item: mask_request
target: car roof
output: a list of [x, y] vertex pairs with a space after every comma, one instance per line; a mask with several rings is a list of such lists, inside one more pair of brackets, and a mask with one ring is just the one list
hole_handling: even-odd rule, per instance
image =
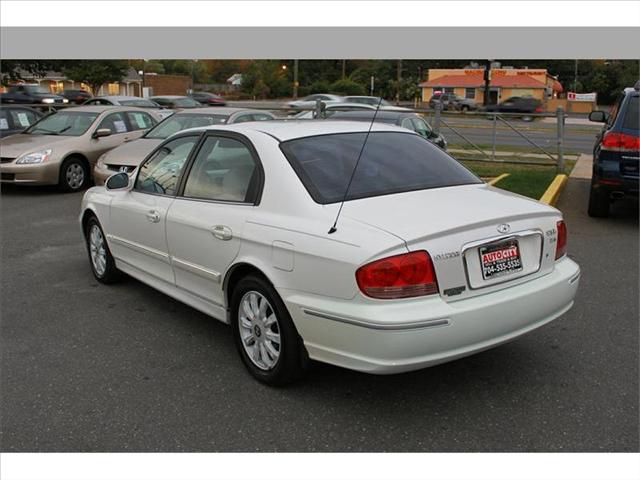
[[229, 116], [239, 112], [248, 113], [270, 113], [262, 110], [242, 108], [240, 107], [204, 107], [200, 108], [181, 109], [176, 111], [176, 113], [185, 114], [208, 114], [229, 115]]
[[[260, 132], [268, 135], [280, 141], [285, 141], [298, 138], [341, 133], [354, 133], [367, 132], [369, 128], [363, 122], [355, 121], [309, 120], [271, 120], [273, 121], [254, 122], [250, 122], [228, 125], [215, 125], [184, 130], [179, 133], [191, 131], [223, 130], [241, 133], [252, 132]], [[386, 124], [375, 123], [370, 130], [374, 131], [394, 131], [408, 133], [407, 129]]]
[[363, 119], [372, 120], [375, 114], [376, 120], [397, 120], [403, 117], [410, 116], [419, 116], [419, 115], [409, 111], [385, 110], [379, 109], [376, 114], [375, 110], [368, 110], [352, 111], [336, 112], [332, 118], [339, 118], [347, 120], [350, 119]]
[[190, 97], [178, 95], [155, 95], [152, 97], [150, 97], [151, 100], [155, 98], [174, 99], [188, 98]]
[[116, 112], [121, 111], [127, 111], [131, 110], [148, 112], [148, 110], [131, 106], [105, 105], [81, 105], [83, 106], [71, 107], [65, 109], [59, 110], [55, 113], [67, 111], [82, 112], [101, 113], [107, 111], [112, 111]]
[[98, 99], [103, 99], [119, 101], [122, 100], [145, 100], [145, 98], [133, 96], [123, 96], [108, 95], [104, 96], [101, 96], [95, 97], [91, 100]]

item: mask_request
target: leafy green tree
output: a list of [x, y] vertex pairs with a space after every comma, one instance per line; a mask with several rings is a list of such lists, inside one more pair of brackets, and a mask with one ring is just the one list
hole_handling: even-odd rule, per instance
[[101, 85], [108, 82], [118, 82], [125, 76], [128, 69], [128, 62], [117, 60], [74, 60], [72, 61], [65, 61], [62, 66], [62, 73], [68, 78], [77, 82], [82, 82], [89, 86], [93, 94], [97, 93]]
[[349, 95], [364, 95], [365, 91], [364, 87], [360, 84], [348, 78], [338, 80], [331, 84], [330, 88], [330, 92], [335, 94], [348, 96]]
[[2, 60], [0, 63], [0, 82], [4, 85], [22, 79], [22, 74], [23, 72], [40, 77], [44, 77], [49, 70], [59, 70], [62, 62], [57, 60]]

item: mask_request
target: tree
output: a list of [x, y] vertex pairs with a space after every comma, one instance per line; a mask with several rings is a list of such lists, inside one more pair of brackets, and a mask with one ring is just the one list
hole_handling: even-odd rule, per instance
[[60, 67], [61, 61], [53, 60], [2, 60], [0, 63], [0, 80], [3, 85], [7, 85], [11, 82], [22, 79], [22, 74], [23, 72], [40, 77], [44, 77], [47, 71], [52, 70], [58, 70]]
[[62, 73], [68, 78], [77, 82], [81, 82], [89, 86], [94, 96], [103, 84], [109, 82], [118, 82], [125, 76], [128, 68], [127, 63], [123, 61], [111, 60], [84, 60], [82, 61], [69, 61], [65, 62], [62, 69]]

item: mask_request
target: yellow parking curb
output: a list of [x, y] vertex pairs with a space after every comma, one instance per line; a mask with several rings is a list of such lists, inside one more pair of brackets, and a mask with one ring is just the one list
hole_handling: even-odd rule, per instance
[[559, 196], [568, 180], [568, 176], [565, 174], [558, 174], [551, 183], [545, 192], [540, 199], [540, 202], [545, 203], [549, 205], [555, 205], [558, 200]]
[[500, 175], [487, 182], [488, 184], [493, 186], [502, 180], [511, 175], [508, 173], [504, 173]]

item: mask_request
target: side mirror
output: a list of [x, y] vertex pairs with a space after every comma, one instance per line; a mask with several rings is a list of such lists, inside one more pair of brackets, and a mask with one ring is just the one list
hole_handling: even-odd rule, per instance
[[110, 136], [112, 132], [111, 131], [109, 128], [102, 128], [96, 130], [93, 135], [93, 138], [97, 138]]
[[108, 178], [105, 185], [108, 190], [115, 190], [127, 188], [129, 186], [130, 176], [126, 173], [122, 172], [113, 175]]
[[603, 111], [591, 111], [589, 115], [589, 120], [593, 122], [606, 123], [607, 119], [607, 114]]

